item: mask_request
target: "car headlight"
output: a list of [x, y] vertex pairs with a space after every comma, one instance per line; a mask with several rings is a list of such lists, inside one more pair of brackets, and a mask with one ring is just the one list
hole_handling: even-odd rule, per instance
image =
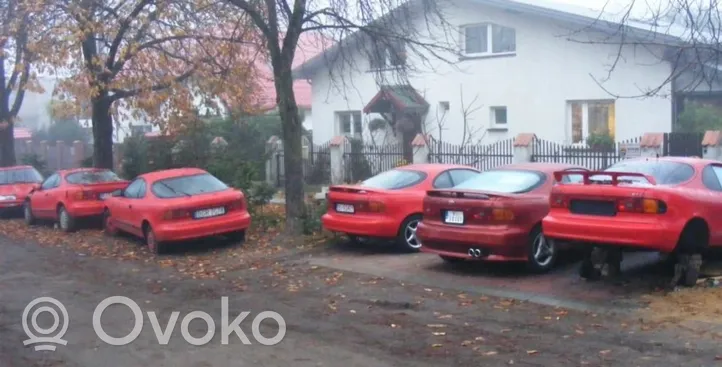
[[16, 196], [12, 195], [8, 195], [4, 196], [0, 195], [0, 201], [7, 201], [16, 200]]

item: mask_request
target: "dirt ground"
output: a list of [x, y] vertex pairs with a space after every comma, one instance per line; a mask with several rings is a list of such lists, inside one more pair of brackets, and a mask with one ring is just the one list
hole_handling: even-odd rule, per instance
[[[713, 312], [705, 303], [708, 297], [717, 300], [722, 294], [718, 289], [692, 289], [665, 295], [639, 296], [641, 308], [606, 307], [600, 312], [542, 305], [534, 302], [496, 297], [475, 289], [472, 283], [461, 292], [450, 275], [443, 276], [444, 282], [407, 281], [361, 269], [349, 272], [330, 265], [332, 259], [364, 256], [326, 247], [321, 239], [287, 241], [270, 231], [252, 233], [243, 246], [223, 247], [221, 242], [211, 241], [186, 245], [167, 255], [155, 257], [130, 238], [107, 239], [97, 230], [83, 230], [68, 236], [44, 225], [27, 229], [20, 220], [0, 221], [0, 366], [204, 366], [406, 366], [473, 365], [496, 366], [714, 366], [722, 363], [718, 346], [720, 336], [713, 316], [719, 312], [719, 301]], [[275, 346], [245, 345], [233, 334], [228, 345], [222, 345], [218, 330], [210, 344], [193, 346], [181, 338], [178, 324], [167, 346], [159, 344], [147, 319], [138, 340], [124, 346], [108, 346], [98, 338], [91, 323], [94, 307], [108, 296], [126, 296], [137, 302], [144, 312], [155, 311], [164, 326], [174, 310], [182, 316], [195, 309], [209, 313], [217, 325], [221, 325], [221, 297], [229, 296], [230, 314], [274, 310], [283, 316], [288, 326], [284, 340]], [[21, 324], [23, 310], [30, 301], [39, 296], [55, 297], [66, 306], [70, 319], [65, 345], [53, 352], [38, 352], [22, 345], [26, 337]], [[128, 334], [134, 321], [127, 308], [113, 307], [103, 314], [104, 329], [115, 337]], [[191, 334], [200, 338], [208, 327], [195, 320], [188, 326]], [[279, 328], [272, 322], [262, 324], [262, 334], [272, 336]], [[691, 319], [679, 314], [680, 308], [699, 317]], [[498, 287], [499, 282], [486, 284], [480, 290]], [[48, 327], [49, 320], [39, 320], [40, 327]], [[244, 323], [243, 329], [250, 338], [250, 327]]]

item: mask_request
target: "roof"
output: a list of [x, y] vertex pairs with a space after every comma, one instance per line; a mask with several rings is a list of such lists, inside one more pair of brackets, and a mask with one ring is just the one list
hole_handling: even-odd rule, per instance
[[398, 111], [410, 110], [425, 111], [429, 106], [425, 99], [411, 86], [407, 85], [386, 85], [380, 87], [379, 91], [364, 108], [363, 112], [367, 114], [370, 113], [383, 113], [388, 112], [388, 105], [389, 103]]
[[[614, 14], [598, 10], [566, 4], [562, 4], [545, 0], [463, 0], [471, 3], [493, 7], [516, 13], [544, 17], [589, 29], [605, 32], [619, 32], [622, 22], [626, 27], [624, 31], [627, 38], [643, 39], [649, 41], [653, 40], [657, 43], [680, 43], [684, 31], [683, 27], [674, 27], [667, 25], [661, 25], [655, 26], [636, 21], [630, 20], [620, 14]], [[351, 43], [351, 48], [355, 43], [362, 42], [363, 33], [357, 31], [300, 65], [293, 69], [294, 77], [298, 79], [310, 79], [315, 72], [325, 66], [325, 61], [335, 59], [334, 55], [339, 52], [339, 45], [345, 45]], [[410, 0], [409, 5], [418, 3], [422, 0]], [[622, 17], [623, 21], [620, 22], [616, 17]]]
[[31, 130], [26, 128], [14, 127], [14, 132], [13, 130], [14, 135], [14, 139], [17, 140], [31, 139], [32, 137], [32, 132]]
[[155, 181], [163, 179], [173, 178], [183, 176], [202, 174], [208, 173], [208, 172], [198, 168], [175, 168], [177, 169], [172, 169], [156, 171], [140, 175], [139, 177], [141, 177], [149, 181]]

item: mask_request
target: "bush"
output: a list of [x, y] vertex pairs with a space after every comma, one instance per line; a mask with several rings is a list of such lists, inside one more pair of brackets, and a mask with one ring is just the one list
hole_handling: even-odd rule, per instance
[[691, 102], [685, 105], [683, 111], [679, 114], [677, 122], [680, 132], [704, 132], [707, 130], [717, 130], [722, 129], [722, 108], [714, 106]]
[[312, 201], [306, 205], [306, 208], [304, 216], [302, 219], [302, 223], [303, 233], [309, 235], [316, 233], [322, 229], [321, 217], [326, 213], [327, 209], [327, 204], [326, 200], [316, 200], [312, 199]]
[[38, 155], [34, 153], [30, 154], [26, 154], [21, 157], [21, 164], [26, 165], [32, 166], [46, 178], [50, 173], [47, 168], [47, 162]]

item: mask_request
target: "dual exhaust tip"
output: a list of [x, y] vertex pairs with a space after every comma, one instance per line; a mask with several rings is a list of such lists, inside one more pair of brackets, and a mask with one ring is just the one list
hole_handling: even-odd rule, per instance
[[485, 257], [487, 256], [487, 252], [477, 248], [472, 248], [468, 250], [468, 254], [469, 256], [477, 258], [481, 257]]

